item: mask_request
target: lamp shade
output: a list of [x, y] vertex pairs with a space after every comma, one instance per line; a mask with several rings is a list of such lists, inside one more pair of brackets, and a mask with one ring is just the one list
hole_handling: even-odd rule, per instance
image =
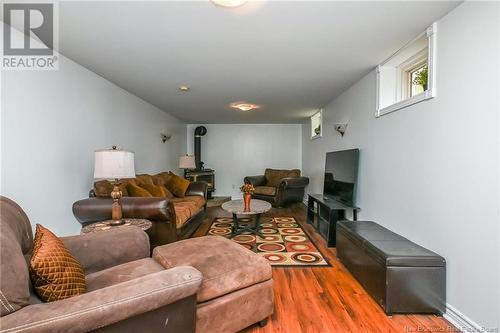
[[195, 161], [195, 157], [192, 155], [185, 155], [179, 157], [179, 168], [182, 169], [194, 169], [196, 168]]
[[95, 156], [94, 179], [108, 179], [131, 178], [135, 178], [134, 156], [133, 152], [113, 148], [113, 149], [95, 151]]

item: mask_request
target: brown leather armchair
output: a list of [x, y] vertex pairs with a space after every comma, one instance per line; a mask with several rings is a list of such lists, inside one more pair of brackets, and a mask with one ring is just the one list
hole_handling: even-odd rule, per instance
[[32, 251], [33, 239], [30, 222], [23, 210], [12, 200], [0, 196], [0, 250], [1, 260], [0, 269], [1, 311], [0, 328], [2, 332], [35, 332], [39, 333], [60, 332], [139, 332], [147, 328], [147, 332], [195, 332], [196, 295], [201, 286], [202, 274], [194, 267], [180, 266], [167, 269], [150, 257], [150, 249], [147, 235], [137, 227], [122, 228], [101, 233], [74, 236], [61, 238], [64, 244], [85, 269], [87, 293], [62, 300], [47, 303], [43, 303], [32, 290], [26, 259]]
[[287, 204], [304, 201], [303, 200], [305, 188], [309, 183], [309, 179], [306, 177], [301, 177], [299, 169], [286, 170], [266, 169], [264, 175], [254, 176], [248, 176], [244, 178], [244, 182], [251, 184], [256, 188], [252, 198], [264, 200], [270, 202], [273, 206], [280, 207], [286, 206]]

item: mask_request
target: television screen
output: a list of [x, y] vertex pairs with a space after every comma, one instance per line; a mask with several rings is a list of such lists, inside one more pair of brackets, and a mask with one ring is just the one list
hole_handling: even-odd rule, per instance
[[323, 195], [350, 206], [355, 206], [356, 186], [358, 169], [359, 149], [352, 149], [348, 150], [329, 152], [326, 155], [324, 186]]

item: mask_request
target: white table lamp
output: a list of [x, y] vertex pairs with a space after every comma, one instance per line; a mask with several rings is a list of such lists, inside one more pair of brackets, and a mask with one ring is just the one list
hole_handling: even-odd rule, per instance
[[185, 155], [179, 157], [179, 168], [182, 169], [194, 169], [196, 168], [195, 161], [195, 157], [192, 155]]
[[112, 219], [116, 221], [112, 225], [117, 225], [122, 224], [122, 214], [121, 201], [122, 193], [119, 187], [119, 178], [135, 178], [134, 156], [133, 152], [118, 149], [115, 145], [111, 149], [99, 150], [95, 151], [94, 179], [112, 179], [114, 182], [114, 187], [111, 196], [113, 198], [112, 211]]

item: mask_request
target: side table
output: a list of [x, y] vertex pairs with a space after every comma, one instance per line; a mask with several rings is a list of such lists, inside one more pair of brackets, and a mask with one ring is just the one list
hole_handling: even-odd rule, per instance
[[85, 234], [105, 231], [108, 230], [112, 230], [125, 227], [134, 226], [140, 227], [142, 230], [148, 233], [152, 226], [152, 222], [146, 219], [130, 219], [127, 218], [123, 219], [125, 223], [120, 225], [113, 226], [109, 224], [114, 220], [108, 220], [92, 223], [87, 225], [81, 229], [81, 234]]

